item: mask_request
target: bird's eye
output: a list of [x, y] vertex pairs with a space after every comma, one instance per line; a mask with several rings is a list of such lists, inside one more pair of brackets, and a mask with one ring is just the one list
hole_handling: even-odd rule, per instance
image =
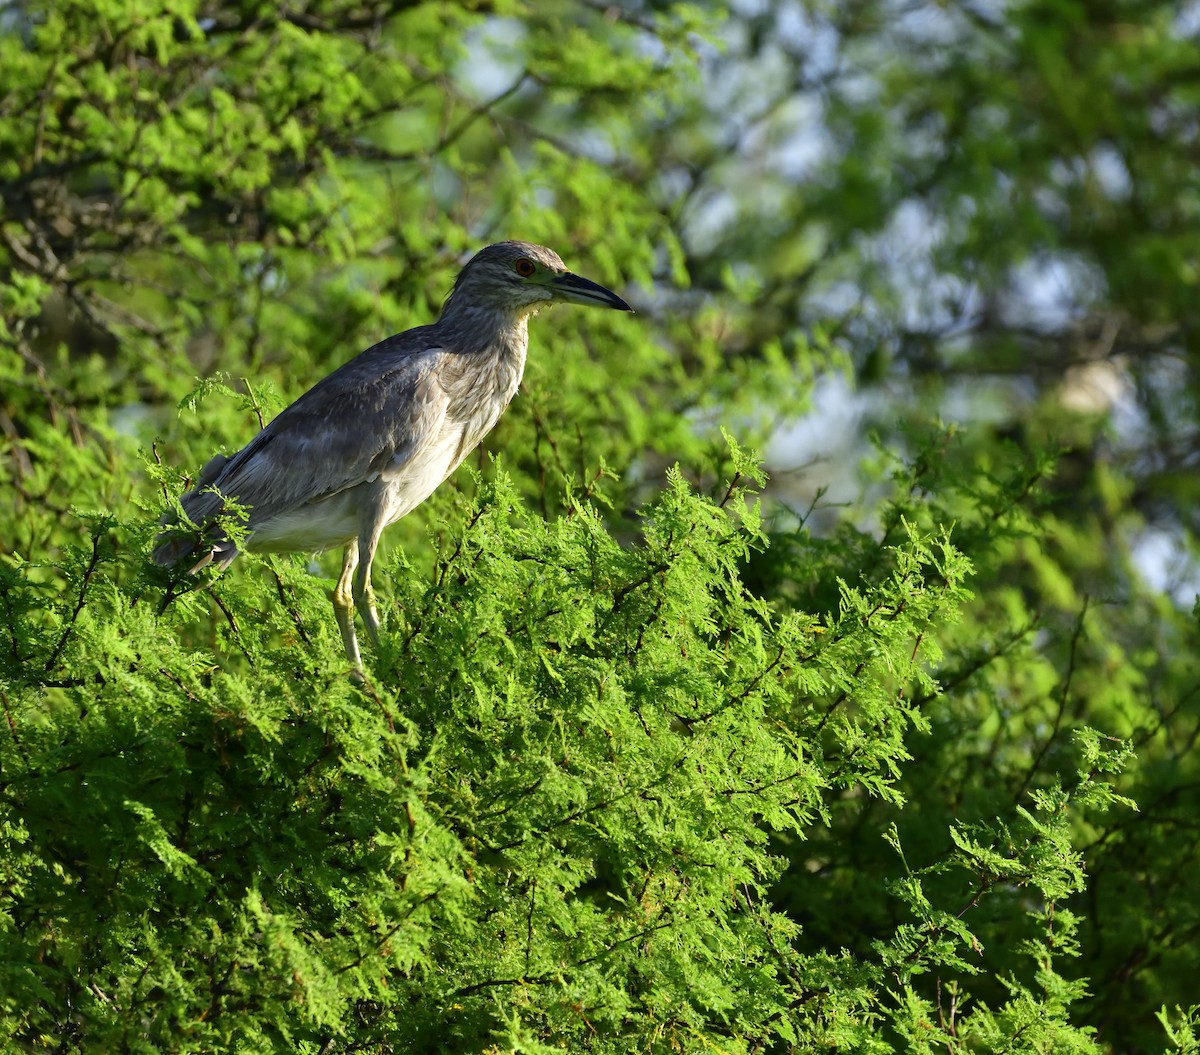
[[529, 277], [533, 275], [536, 269], [534, 263], [527, 258], [518, 258], [514, 264], [514, 268], [518, 275], [525, 277]]

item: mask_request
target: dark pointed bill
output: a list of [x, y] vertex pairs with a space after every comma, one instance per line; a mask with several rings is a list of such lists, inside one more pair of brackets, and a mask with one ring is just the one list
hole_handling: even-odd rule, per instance
[[624, 300], [605, 287], [593, 281], [568, 272], [554, 278], [551, 283], [561, 297], [579, 303], [597, 305], [630, 312], [634, 311]]

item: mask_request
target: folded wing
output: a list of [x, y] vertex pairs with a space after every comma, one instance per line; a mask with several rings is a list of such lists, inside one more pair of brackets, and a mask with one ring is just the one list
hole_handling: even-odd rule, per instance
[[231, 457], [216, 456], [203, 468], [196, 487], [180, 500], [184, 511], [201, 532], [163, 532], [152, 555], [159, 564], [172, 564], [191, 556], [200, 558], [193, 571], [214, 559], [226, 565], [238, 552], [214, 522], [230, 498], [249, 509], [249, 529], [377, 478], [381, 474], [402, 471], [405, 464], [437, 438], [445, 423], [448, 399], [437, 379], [439, 362], [446, 353], [438, 347], [407, 350], [385, 341], [345, 364], [280, 413], [250, 443]]

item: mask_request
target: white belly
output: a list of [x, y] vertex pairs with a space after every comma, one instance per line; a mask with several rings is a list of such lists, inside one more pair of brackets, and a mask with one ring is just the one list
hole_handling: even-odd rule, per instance
[[376, 518], [380, 528], [394, 523], [426, 499], [455, 469], [479, 440], [469, 443], [462, 424], [448, 424], [437, 439], [401, 465], [386, 468], [377, 476], [327, 497], [278, 515], [256, 525], [251, 514], [252, 531], [244, 548], [257, 552], [317, 551], [346, 545]]
[[382, 522], [385, 527], [406, 515], [427, 498], [455, 469], [482, 437], [482, 433], [468, 444], [462, 424], [456, 424], [445, 427], [436, 440], [401, 465], [384, 469], [375, 483], [382, 488]]

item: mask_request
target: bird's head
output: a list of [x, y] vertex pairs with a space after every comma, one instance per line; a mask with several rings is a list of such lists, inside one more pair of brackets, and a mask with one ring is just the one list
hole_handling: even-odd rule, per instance
[[570, 272], [557, 254], [548, 248], [522, 241], [506, 241], [487, 246], [472, 258], [462, 270], [443, 309], [443, 318], [455, 310], [492, 309], [520, 319], [548, 303], [567, 302], [592, 305], [627, 311], [633, 310], [625, 301], [604, 286]]

